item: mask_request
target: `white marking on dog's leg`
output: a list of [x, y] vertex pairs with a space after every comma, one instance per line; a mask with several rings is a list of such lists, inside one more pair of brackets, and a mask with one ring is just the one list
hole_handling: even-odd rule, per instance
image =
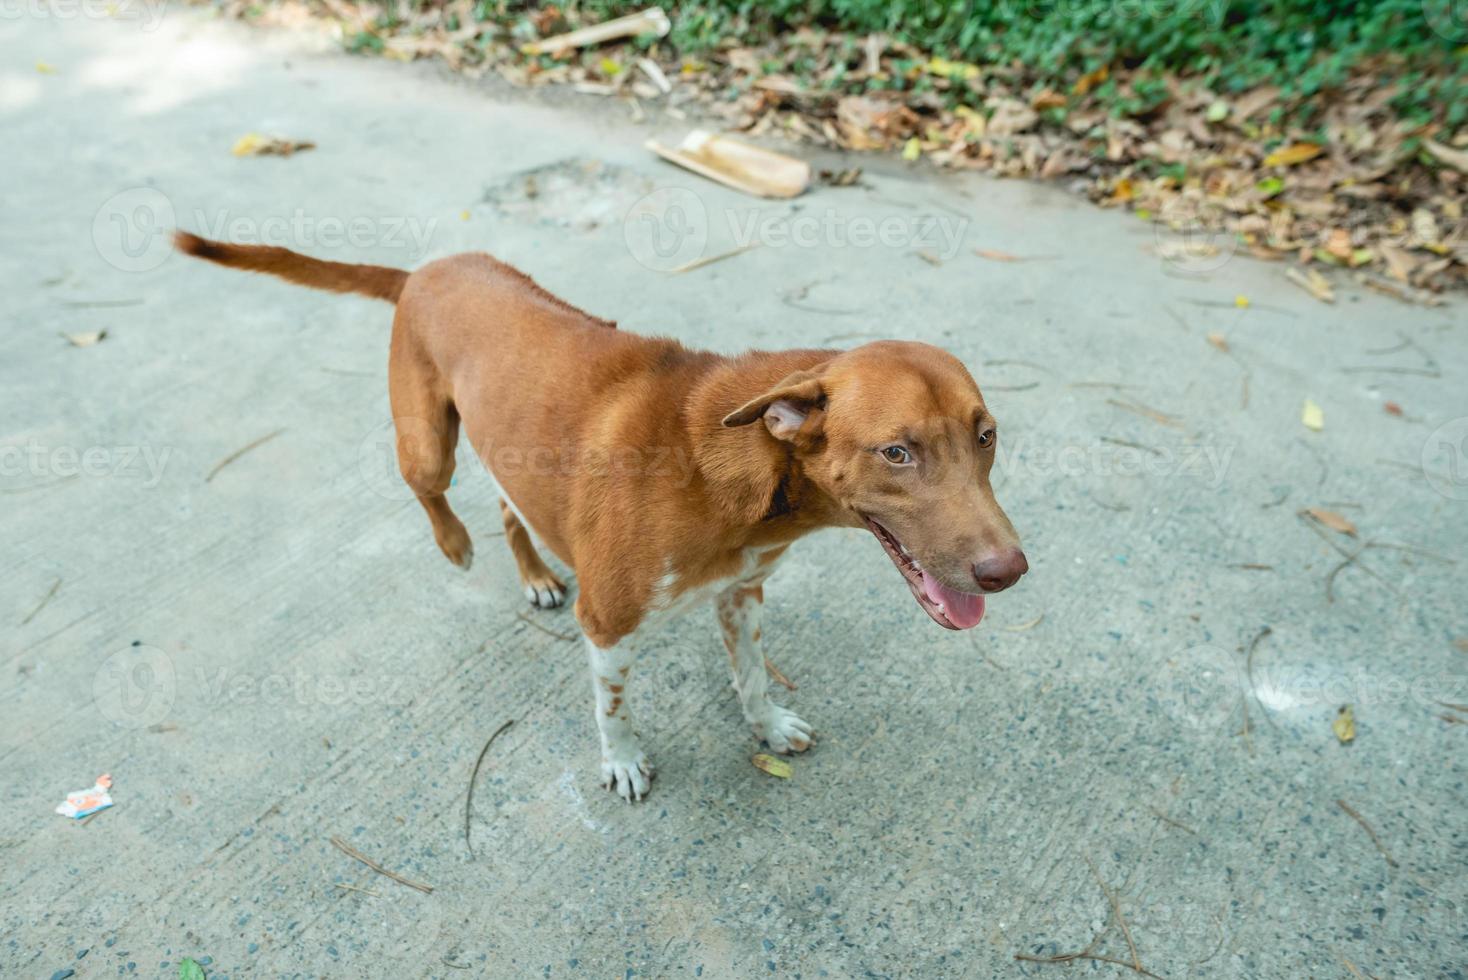
[[811, 727], [794, 713], [770, 701], [768, 697], [768, 675], [763, 651], [761, 625], [762, 599], [757, 589], [737, 587], [722, 594], [717, 603], [720, 624], [730, 657], [734, 684], [744, 715], [756, 734], [778, 753], [804, 752], [814, 742]]
[[632, 727], [627, 691], [632, 662], [632, 653], [625, 640], [609, 648], [598, 648], [588, 637], [586, 644], [589, 655], [596, 707], [596, 718], [602, 746], [602, 784], [629, 801], [641, 799], [648, 792], [653, 769], [641, 749], [639, 741]]

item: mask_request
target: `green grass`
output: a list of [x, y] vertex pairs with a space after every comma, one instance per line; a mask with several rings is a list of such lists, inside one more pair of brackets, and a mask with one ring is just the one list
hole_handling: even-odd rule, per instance
[[[1468, 114], [1468, 26], [1460, 9], [1467, 0], [1024, 0], [899, 0], [890, 3], [873, 0], [701, 0], [689, 3], [654, 0], [667, 9], [674, 26], [669, 41], [681, 51], [695, 54], [729, 38], [752, 44], [805, 25], [862, 34], [880, 31], [934, 54], [979, 63], [1022, 62], [1037, 80], [1063, 85], [1099, 65], [1124, 65], [1199, 77], [1225, 96], [1267, 83], [1281, 86], [1286, 96], [1303, 98], [1307, 116], [1314, 96], [1340, 85], [1354, 70], [1370, 68], [1402, 85], [1392, 104], [1404, 117], [1460, 124]], [[646, 0], [590, 0], [579, 9], [600, 19], [644, 8]]]

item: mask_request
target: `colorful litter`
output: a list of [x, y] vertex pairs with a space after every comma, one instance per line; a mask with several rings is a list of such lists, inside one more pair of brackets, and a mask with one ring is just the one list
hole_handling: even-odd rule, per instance
[[112, 777], [104, 773], [98, 777], [95, 784], [90, 788], [69, 793], [64, 802], [56, 807], [55, 812], [66, 817], [79, 820], [113, 806], [113, 800], [108, 792], [113, 784]]

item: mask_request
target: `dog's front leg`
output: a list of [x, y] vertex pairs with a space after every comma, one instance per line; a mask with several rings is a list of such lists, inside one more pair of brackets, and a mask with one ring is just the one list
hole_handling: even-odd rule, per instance
[[763, 650], [761, 626], [763, 595], [762, 585], [735, 586], [722, 593], [717, 599], [717, 611], [725, 645], [730, 657], [734, 684], [744, 715], [757, 737], [765, 741], [777, 753], [803, 752], [813, 743], [811, 727], [794, 713], [770, 701], [767, 695], [768, 677]]
[[633, 656], [627, 637], [606, 648], [600, 648], [587, 637], [586, 644], [589, 654], [596, 705], [596, 717], [602, 748], [602, 781], [604, 786], [615, 791], [628, 801], [639, 800], [648, 792], [653, 769], [642, 750], [632, 726], [627, 691]]

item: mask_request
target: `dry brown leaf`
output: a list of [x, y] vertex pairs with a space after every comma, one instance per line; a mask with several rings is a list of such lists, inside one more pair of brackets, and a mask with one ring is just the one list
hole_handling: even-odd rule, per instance
[[1223, 334], [1216, 332], [1210, 332], [1206, 338], [1209, 343], [1220, 351], [1227, 353], [1230, 349], [1229, 343]]
[[1441, 162], [1463, 174], [1468, 175], [1468, 151], [1454, 149], [1430, 139], [1423, 140], [1423, 147]]
[[1273, 86], [1263, 86], [1247, 93], [1232, 103], [1230, 118], [1234, 123], [1243, 123], [1277, 101], [1280, 94], [1280, 89]]
[[1030, 106], [1037, 111], [1051, 108], [1062, 108], [1066, 106], [1067, 100], [1065, 96], [1046, 88], [1036, 93], [1031, 99]]
[[1326, 303], [1334, 303], [1335, 296], [1328, 281], [1316, 270], [1310, 269], [1303, 273], [1295, 268], [1288, 268], [1285, 273], [1287, 278], [1319, 300]]
[[76, 347], [83, 348], [93, 347], [107, 336], [107, 329], [100, 329], [76, 334], [62, 333], [63, 337]]
[[755, 767], [773, 776], [784, 779], [790, 779], [793, 773], [793, 769], [789, 762], [768, 754], [762, 753], [754, 755], [751, 760]]
[[1097, 85], [1101, 84], [1109, 77], [1110, 71], [1109, 66], [1104, 65], [1081, 76], [1074, 85], [1072, 91], [1076, 95], [1084, 95]]
[[1357, 536], [1357, 527], [1347, 518], [1336, 512], [1319, 508], [1307, 508], [1304, 513], [1331, 530], [1351, 536]]
[[1393, 401], [1386, 401], [1383, 406], [1384, 410], [1389, 414], [1400, 417], [1404, 414], [1401, 406], [1397, 403]]
[[1322, 153], [1324, 149], [1320, 144], [1302, 142], [1298, 142], [1275, 150], [1264, 158], [1262, 165], [1266, 167], [1287, 166], [1294, 166], [1314, 159]]
[[315, 148], [315, 142], [284, 139], [280, 137], [269, 137], [256, 133], [247, 133], [236, 141], [231, 152], [236, 156], [289, 156], [297, 152]]

